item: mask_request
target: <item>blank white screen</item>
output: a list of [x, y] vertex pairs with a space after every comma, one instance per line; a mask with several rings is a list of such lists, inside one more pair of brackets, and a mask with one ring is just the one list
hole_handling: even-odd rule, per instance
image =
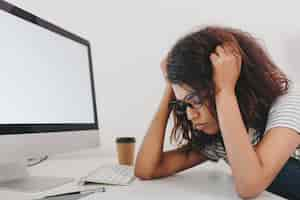
[[0, 102], [0, 124], [22, 123], [94, 123], [94, 117], [89, 64], [87, 46], [81, 44], [36, 25], [2, 11], [0, 11], [0, 22], [1, 26], [0, 45], [0, 89], [1, 93]]

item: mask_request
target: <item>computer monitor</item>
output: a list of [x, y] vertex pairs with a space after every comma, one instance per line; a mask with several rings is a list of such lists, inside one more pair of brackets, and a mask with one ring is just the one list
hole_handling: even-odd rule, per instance
[[[5, 1], [0, 0], [0, 93], [0, 186], [5, 182], [22, 178], [26, 177], [27, 189], [30, 184], [30, 180], [20, 162], [27, 158], [64, 152], [85, 148], [98, 147], [100, 140], [98, 126], [95, 92], [90, 45], [89, 41], [26, 11]], [[43, 187], [47, 189], [47, 179], [41, 179]], [[49, 181], [49, 187], [61, 182]], [[33, 182], [36, 184], [36, 177]]]

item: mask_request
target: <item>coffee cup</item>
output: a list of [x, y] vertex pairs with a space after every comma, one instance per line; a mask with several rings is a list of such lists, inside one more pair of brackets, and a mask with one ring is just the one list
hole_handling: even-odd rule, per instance
[[135, 137], [118, 137], [117, 139], [116, 137], [116, 142], [118, 157], [118, 161], [120, 165], [133, 165], [134, 160], [135, 146], [135, 141], [136, 143]]

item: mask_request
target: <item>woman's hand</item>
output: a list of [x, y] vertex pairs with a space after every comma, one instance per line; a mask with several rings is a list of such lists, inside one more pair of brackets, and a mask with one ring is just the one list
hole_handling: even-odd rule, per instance
[[229, 90], [230, 92], [234, 92], [235, 90], [236, 83], [239, 77], [241, 69], [241, 65], [242, 61], [240, 52], [238, 46], [232, 42], [226, 42], [222, 45], [217, 46], [215, 52], [210, 55], [210, 59], [212, 63], [213, 67], [213, 77], [215, 85], [216, 93], [216, 95], [225, 90]]

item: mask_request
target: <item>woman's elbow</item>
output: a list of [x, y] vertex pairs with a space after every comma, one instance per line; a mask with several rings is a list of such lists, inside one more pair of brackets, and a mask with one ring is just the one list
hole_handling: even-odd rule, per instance
[[248, 184], [244, 184], [243, 186], [239, 185], [236, 185], [236, 190], [239, 197], [243, 199], [249, 199], [254, 198], [260, 195], [264, 190], [264, 188], [260, 186], [260, 184], [255, 183], [252, 183]]
[[146, 172], [145, 170], [135, 167], [134, 172], [135, 177], [136, 177], [142, 180], [149, 180], [153, 179], [152, 173]]
[[242, 199], [251, 199], [256, 197], [260, 195], [262, 192], [244, 192], [238, 191], [238, 196]]
[[154, 178], [152, 176], [148, 174], [138, 173], [135, 172], [135, 177], [136, 177], [142, 180], [150, 180]]

